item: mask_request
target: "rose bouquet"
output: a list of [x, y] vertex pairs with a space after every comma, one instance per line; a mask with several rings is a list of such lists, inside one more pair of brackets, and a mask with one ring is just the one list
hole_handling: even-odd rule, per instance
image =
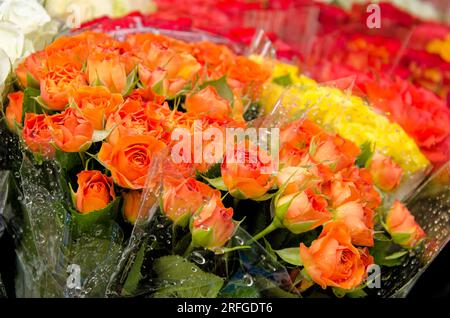
[[[288, 297], [328, 295], [363, 296], [379, 283], [381, 268], [400, 265], [408, 257], [423, 248], [424, 232], [404, 205], [390, 195], [408, 176], [427, 168], [428, 162], [411, 138], [400, 128], [373, 112], [359, 98], [349, 97], [336, 89], [324, 89], [311, 80], [299, 76], [288, 67], [269, 61], [258, 63], [211, 42], [187, 42], [156, 34], [129, 34], [120, 41], [104, 34], [88, 32], [60, 39], [24, 60], [15, 71], [18, 80], [15, 92], [8, 95], [4, 121], [23, 147], [23, 155], [13, 153], [22, 206], [8, 225], [16, 235], [19, 266], [16, 288], [17, 296], [130, 296], [143, 295], [155, 297]], [[319, 103], [326, 97], [338, 111], [345, 114], [342, 120], [333, 120]], [[301, 92], [277, 94], [292, 82], [302, 82]], [[243, 138], [220, 140], [231, 130], [248, 132]], [[252, 133], [269, 132], [261, 138], [252, 138]], [[324, 264], [322, 255], [333, 255]], [[317, 107], [308, 112], [307, 102]], [[393, 131], [389, 138], [384, 138], [386, 131]], [[300, 96], [301, 104], [290, 99]], [[355, 127], [366, 127], [368, 133]]]

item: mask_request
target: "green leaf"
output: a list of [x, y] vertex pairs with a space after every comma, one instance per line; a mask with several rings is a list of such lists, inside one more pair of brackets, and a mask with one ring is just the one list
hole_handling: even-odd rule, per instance
[[39, 89], [40, 87], [40, 82], [33, 77], [31, 73], [27, 71], [26, 80], [27, 78], [27, 86], [32, 88]]
[[400, 252], [396, 252], [390, 255], [385, 257], [386, 260], [394, 260], [402, 257], [406, 255], [407, 253], [408, 255], [408, 251], [398, 251]]
[[164, 95], [164, 85], [163, 79], [153, 85], [152, 88], [151, 88], [154, 93], [158, 95]]
[[23, 121], [26, 113], [29, 113], [42, 114], [43, 112], [41, 107], [34, 98], [40, 95], [40, 91], [36, 89], [29, 87], [24, 90], [23, 107], [23, 114], [22, 123]]
[[290, 265], [301, 266], [302, 262], [300, 258], [300, 254], [299, 247], [294, 247], [296, 248], [287, 248], [280, 250], [275, 250], [275, 252], [281, 259], [287, 263], [292, 264]]
[[360, 146], [361, 152], [359, 156], [357, 158], [355, 162], [356, 165], [361, 168], [364, 168], [373, 155], [374, 152], [372, 144], [369, 142], [365, 142]]
[[55, 158], [61, 166], [63, 168], [67, 170], [71, 170], [73, 168], [78, 165], [81, 165], [81, 160], [79, 154], [80, 153], [70, 153], [64, 152], [58, 149], [56, 149], [55, 156]]
[[273, 79], [272, 82], [281, 86], [287, 87], [293, 84], [290, 74], [285, 74], [287, 75], [280, 76]]
[[271, 298], [300, 298], [300, 296], [281, 289], [276, 283], [269, 279], [264, 277], [258, 277], [256, 280], [256, 284], [259, 289], [263, 292], [266, 297]]
[[211, 185], [215, 188], [222, 191], [227, 191], [227, 188], [222, 178], [222, 177], [211, 179], [207, 178], [203, 176], [204, 179]]
[[132, 71], [127, 77], [126, 85], [121, 93], [124, 97], [125, 97], [131, 94], [139, 81], [139, 79], [137, 75], [137, 67], [135, 67]]
[[203, 89], [209, 86], [210, 86], [214, 87], [219, 95], [223, 98], [227, 100], [232, 104], [234, 103], [234, 96], [232, 91], [227, 82], [226, 77], [227, 76], [222, 76], [222, 77], [216, 80], [210, 81], [208, 81], [204, 83], [200, 86], [200, 89]]
[[403, 257], [407, 252], [399, 246], [395, 244], [391, 240], [385, 241], [387, 240], [377, 240], [376, 238], [374, 246], [370, 249], [370, 253], [374, 258], [374, 262], [379, 265], [391, 267], [400, 265], [403, 261]]
[[216, 298], [224, 283], [223, 279], [213, 274], [204, 272], [196, 265], [177, 255], [172, 255], [170, 256], [165, 256], [155, 260], [153, 268], [158, 278], [161, 282], [161, 288], [153, 294], [153, 297], [158, 298]]
[[132, 266], [123, 287], [122, 294], [125, 296], [132, 296], [136, 289], [140, 281], [143, 277], [141, 273], [142, 264], [144, 260], [145, 252], [147, 244], [143, 243], [137, 254], [135, 258]]
[[222, 290], [220, 294], [220, 298], [260, 298], [260, 294], [256, 285], [254, 283], [250, 286], [243, 280], [235, 280], [228, 283], [226, 287]]
[[116, 198], [114, 201], [109, 204], [104, 209], [84, 214], [78, 213], [80, 212], [70, 209], [73, 221], [73, 228], [75, 237], [81, 236], [83, 234], [87, 233], [91, 233], [99, 229], [99, 227], [108, 227], [113, 220], [117, 217], [120, 198]]

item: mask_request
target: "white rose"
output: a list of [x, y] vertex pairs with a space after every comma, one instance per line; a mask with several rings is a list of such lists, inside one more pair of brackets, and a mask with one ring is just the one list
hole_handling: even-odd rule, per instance
[[156, 7], [152, 0], [130, 0], [126, 1], [118, 0], [114, 0], [114, 15], [115, 17], [119, 17], [127, 14], [134, 11], [138, 11], [142, 13], [143, 14], [148, 14], [153, 12], [156, 11]]
[[73, 27], [80, 23], [102, 16], [113, 16], [113, 0], [97, 0], [93, 1], [79, 0], [46, 0], [45, 6], [50, 15], [56, 17], [63, 19], [69, 27]]
[[11, 64], [9, 58], [7, 54], [4, 50], [0, 48], [0, 100], [5, 86], [5, 82], [10, 72], [11, 68]]
[[7, 54], [10, 59], [13, 65], [16, 61], [16, 60], [23, 56], [25, 47], [25, 36], [21, 28], [14, 24], [10, 22], [0, 21], [0, 48]]
[[5, 21], [13, 23], [21, 27], [24, 33], [27, 34], [31, 32], [36, 30], [47, 23], [51, 20], [45, 9], [37, 2], [34, 0], [0, 0], [0, 21]]

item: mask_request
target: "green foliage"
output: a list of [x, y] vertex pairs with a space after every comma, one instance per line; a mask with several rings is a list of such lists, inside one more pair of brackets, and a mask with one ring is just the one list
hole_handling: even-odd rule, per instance
[[360, 146], [361, 151], [360, 155], [357, 158], [355, 162], [355, 163], [358, 167], [362, 168], [366, 167], [367, 164], [372, 157], [374, 152], [373, 147], [373, 145], [369, 142], [365, 142]]
[[158, 298], [213, 298], [217, 297], [224, 283], [223, 279], [213, 274], [203, 272], [199, 267], [183, 258], [180, 256], [173, 255], [169, 256], [165, 256], [155, 260], [153, 268], [157, 275], [158, 279], [161, 283], [161, 288], [153, 294], [153, 297]]
[[207, 81], [200, 86], [200, 89], [203, 89], [209, 86], [210, 86], [214, 87], [218, 94], [223, 98], [229, 101], [232, 106], [234, 102], [234, 96], [232, 91], [227, 82], [226, 77], [227, 76], [222, 76], [222, 77], [216, 80], [211, 81]]

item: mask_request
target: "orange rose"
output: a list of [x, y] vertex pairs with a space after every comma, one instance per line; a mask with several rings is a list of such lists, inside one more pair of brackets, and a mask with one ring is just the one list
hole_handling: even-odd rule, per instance
[[322, 185], [323, 193], [327, 195], [331, 204], [333, 208], [335, 208], [344, 204], [351, 201], [357, 201], [361, 198], [361, 194], [358, 189], [355, 183], [359, 180], [349, 181], [352, 179], [347, 179], [343, 178], [342, 173], [340, 172], [331, 177], [326, 183]]
[[145, 192], [145, 196], [142, 191], [130, 191], [122, 194], [124, 201], [122, 209], [125, 219], [129, 222], [133, 224], [137, 222], [141, 222], [147, 221], [148, 217], [151, 217], [153, 209], [157, 203], [157, 198], [150, 192]]
[[104, 175], [98, 171], [82, 171], [77, 175], [78, 181], [78, 189], [75, 195], [76, 207], [80, 213], [85, 214], [95, 211], [101, 210], [107, 207], [115, 198], [113, 183], [112, 179]]
[[336, 208], [335, 218], [345, 223], [349, 230], [352, 238], [352, 243], [356, 245], [363, 246], [368, 246], [370, 247], [374, 245], [373, 236], [374, 235], [373, 228], [374, 224], [373, 219], [373, 210], [366, 208], [364, 208], [362, 204], [353, 201], [344, 204]]
[[311, 121], [300, 119], [282, 127], [280, 131], [280, 163], [285, 166], [298, 166], [304, 164], [314, 164], [311, 159], [305, 160], [305, 155], [309, 153], [311, 143], [313, 136], [317, 141], [327, 137], [324, 131], [317, 125]]
[[[32, 84], [37, 84], [38, 86], [43, 76], [43, 71], [45, 63], [46, 55], [44, 51], [40, 51], [32, 54], [25, 59], [16, 69], [16, 74], [21, 84], [26, 87], [30, 86]], [[28, 83], [30, 78], [34, 83]]]
[[400, 202], [396, 200], [391, 208], [388, 213], [386, 219], [386, 226], [387, 230], [390, 234], [395, 243], [407, 248], [412, 248], [418, 245], [421, 240], [427, 235], [422, 229], [416, 222], [413, 216], [407, 208]]
[[225, 245], [234, 233], [235, 227], [233, 220], [232, 221], [233, 212], [233, 208], [225, 208], [222, 203], [219, 197], [206, 203], [201, 209], [201, 210], [194, 215], [191, 221], [190, 228], [192, 235], [192, 241], [195, 246], [199, 246], [210, 249], [219, 248]]
[[149, 170], [152, 165], [153, 157], [166, 146], [152, 136], [142, 136], [130, 136], [122, 138], [117, 144], [103, 143], [100, 151], [98, 155], [99, 160], [111, 171], [113, 179], [118, 185], [122, 187], [136, 190], [144, 188], [147, 180]]
[[[356, 187], [356, 191], [358, 194], [359, 201], [369, 208], [373, 210], [379, 207], [381, 203], [381, 197], [373, 185], [371, 176], [368, 170], [364, 168], [361, 169], [355, 166], [353, 166], [342, 170], [332, 179], [344, 182], [344, 187], [348, 187], [351, 189], [353, 185]], [[342, 195], [341, 199], [346, 199], [345, 201], [355, 198], [356, 194], [350, 190], [349, 196]]]
[[139, 66], [139, 77], [142, 83], [146, 86], [153, 87], [157, 84], [160, 84], [163, 95], [168, 96], [174, 96], [184, 88], [189, 82], [193, 80], [196, 75], [201, 68], [200, 65], [194, 57], [187, 53], [182, 52], [180, 53], [156, 43], [147, 42], [142, 45], [136, 55], [140, 58], [142, 62]]
[[164, 180], [163, 203], [163, 209], [166, 216], [176, 224], [182, 226], [186, 226], [188, 223], [191, 216], [208, 201], [214, 198], [220, 198], [221, 196], [220, 191], [213, 189], [207, 185], [192, 178], [182, 180], [169, 177]]
[[47, 121], [45, 115], [41, 114], [27, 113], [24, 120], [24, 127], [22, 133], [23, 138], [26, 144], [30, 150], [34, 153], [38, 153], [47, 158], [52, 158], [55, 152], [55, 148], [51, 144], [52, 138]]
[[184, 106], [189, 113], [193, 113], [199, 115], [205, 115], [214, 118], [222, 119], [230, 116], [232, 110], [229, 101], [221, 97], [217, 92], [215, 88], [211, 86], [208, 86], [197, 93], [187, 96], [186, 101]]
[[380, 189], [387, 192], [392, 191], [397, 188], [401, 181], [403, 173], [403, 169], [390, 158], [380, 154], [375, 154], [371, 160], [368, 168], [375, 183]]
[[140, 48], [148, 46], [152, 43], [160, 45], [163, 47], [165, 47], [173, 49], [177, 52], [184, 52], [189, 53], [191, 50], [190, 44], [176, 39], [159, 34], [147, 33], [140, 33], [136, 34], [132, 34], [127, 36], [126, 41], [132, 48], [138, 48], [137, 51], [143, 50]]
[[212, 78], [214, 79], [219, 78], [226, 74], [228, 70], [231, 66], [236, 56], [225, 46], [205, 41], [203, 42], [199, 42], [192, 44], [192, 54], [197, 60], [201, 65], [205, 67], [207, 72], [208, 78]]
[[167, 126], [170, 125], [170, 117], [176, 117], [176, 113], [172, 113], [167, 104], [161, 105], [152, 102], [142, 103], [141, 101], [128, 99], [120, 106], [118, 111], [109, 118], [106, 124], [106, 129], [108, 130], [112, 129], [112, 131], [108, 138], [108, 142], [115, 145], [122, 137], [146, 134], [151, 135], [160, 140], [167, 142], [170, 138], [170, 128]]
[[328, 139], [318, 145], [316, 150], [311, 152], [311, 157], [317, 162], [326, 165], [330, 166], [334, 171], [338, 171], [346, 167], [353, 165], [357, 157], [360, 153], [360, 149], [352, 142], [338, 136], [331, 136]]
[[258, 147], [253, 147], [247, 142], [234, 145], [234, 150], [227, 153], [221, 166], [221, 174], [224, 182], [228, 190], [233, 197], [240, 199], [255, 199], [259, 198], [268, 192], [273, 185], [274, 181], [271, 175], [271, 157]]
[[350, 233], [345, 224], [338, 222], [334, 222], [326, 225], [318, 239], [314, 241], [308, 249], [302, 242], [300, 245], [300, 254], [305, 270], [314, 282], [318, 284], [324, 289], [328, 286], [337, 287], [348, 290], [358, 287], [362, 282], [365, 276], [366, 270], [366, 265], [363, 260], [368, 260], [366, 256], [362, 256], [361, 252], [352, 245]]
[[64, 112], [50, 116], [46, 118], [53, 141], [59, 149], [65, 152], [78, 152], [87, 150], [91, 146], [94, 130], [92, 124], [76, 111], [72, 108], [68, 108]]
[[275, 213], [277, 218], [282, 224], [285, 227], [293, 233], [298, 234], [309, 231], [331, 220], [332, 216], [330, 212], [326, 210], [327, 204], [326, 200], [319, 195], [314, 194], [312, 190], [308, 189], [308, 190], [283, 196], [277, 201]]
[[249, 92], [253, 96], [258, 95], [262, 86], [270, 77], [271, 73], [269, 69], [263, 65], [261, 65], [243, 56], [238, 56], [234, 61], [233, 65], [230, 68], [228, 74], [229, 75], [228, 82], [230, 86], [240, 91], [242, 96]]
[[112, 93], [122, 93], [127, 84], [127, 66], [120, 55], [112, 53], [95, 52], [89, 56], [87, 64], [87, 69], [90, 85], [93, 85], [99, 82], [107, 88]]
[[104, 87], [92, 87], [86, 86], [77, 90], [74, 95], [75, 102], [83, 115], [93, 126], [97, 130], [103, 130], [106, 119], [119, 108], [118, 107], [123, 101], [122, 95], [118, 94], [112, 94]]
[[279, 188], [285, 187], [284, 194], [290, 194], [300, 192], [307, 188], [311, 188], [317, 186], [321, 179], [319, 175], [319, 171], [315, 164], [308, 164], [308, 156], [305, 156], [302, 163], [295, 167], [293, 166], [288, 166], [283, 168], [278, 172], [277, 177], [277, 184]]
[[23, 92], [19, 91], [19, 92], [12, 93], [8, 95], [9, 103], [5, 111], [6, 123], [9, 129], [15, 133], [17, 125], [22, 125], [23, 107], [23, 100], [24, 96]]
[[58, 66], [48, 72], [43, 78], [40, 85], [41, 91], [41, 96], [48, 109], [60, 111], [65, 109], [69, 102], [69, 98], [75, 90], [86, 84], [86, 82], [83, 72], [72, 66]]

